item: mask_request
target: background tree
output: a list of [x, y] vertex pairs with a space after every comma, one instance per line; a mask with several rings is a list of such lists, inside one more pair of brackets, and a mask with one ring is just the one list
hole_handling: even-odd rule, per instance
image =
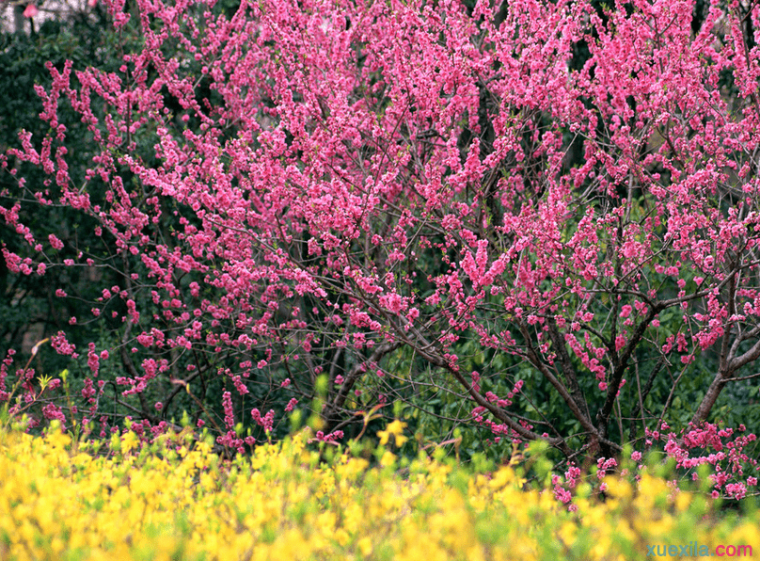
[[[107, 68], [114, 63], [112, 54], [121, 40], [113, 30], [104, 10], [89, 8], [85, 11], [71, 11], [32, 27], [30, 33], [4, 31], [0, 36], [0, 90], [6, 101], [0, 106], [0, 150], [4, 151], [18, 143], [18, 130], [27, 130], [36, 137], [44, 136], [50, 127], [39, 118], [41, 106], [34, 86], [51, 85], [51, 75], [45, 64], [62, 69], [67, 60], [81, 67], [92, 65]], [[42, 275], [23, 275], [9, 270], [4, 258], [0, 265], [0, 349], [18, 349], [24, 362], [37, 342], [66, 328], [75, 344], [86, 347], [89, 340], [107, 344], [107, 325], [85, 322], [75, 327], [68, 325], [71, 317], [83, 318], [90, 314], [91, 304], [100, 293], [95, 283], [112, 285], [118, 275], [101, 265], [83, 263], [66, 269], [53, 266]], [[99, 244], [99, 240], [93, 233], [96, 224], [78, 211], [60, 206], [48, 209], [27, 205], [23, 198], [9, 208], [42, 239], [53, 235], [64, 244], [54, 258], [60, 260], [73, 258]], [[87, 127], [70, 108], [61, 108], [62, 116], [69, 123], [67, 164], [73, 177], [82, 178], [95, 153]], [[59, 372], [67, 366], [68, 360], [42, 345], [32, 364], [44, 373]], [[0, 239], [8, 252], [24, 251], [27, 242], [4, 220], [0, 226]], [[25, 181], [37, 187], [43, 187], [47, 176], [43, 170], [31, 165], [23, 170]], [[5, 192], [16, 184], [15, 178], [3, 173], [0, 177], [0, 190]], [[78, 394], [82, 381], [73, 370], [71, 380]], [[64, 286], [67, 298], [55, 293]]]

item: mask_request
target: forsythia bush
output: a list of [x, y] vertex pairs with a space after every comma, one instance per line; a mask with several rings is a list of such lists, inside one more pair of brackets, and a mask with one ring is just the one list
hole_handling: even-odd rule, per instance
[[[326, 463], [307, 446], [307, 431], [278, 444], [259, 446], [253, 456], [222, 462], [207, 442], [195, 440], [191, 434], [162, 436], [160, 442], [141, 447], [134, 433], [114, 437], [107, 454], [91, 443], [78, 443], [58, 429], [41, 438], [4, 429], [0, 434], [0, 559], [117, 559], [121, 560], [216, 559], [427, 559], [497, 560], [502, 559], [633, 559], [646, 557], [650, 545], [695, 543], [712, 551], [719, 544], [749, 544], [760, 550], [760, 516], [756, 510], [741, 516], [715, 516], [705, 495], [673, 490], [665, 480], [645, 472], [635, 489], [624, 479], [608, 477], [606, 499], [591, 496], [588, 485], [579, 485], [574, 501], [578, 508], [573, 513], [554, 499], [551, 490], [528, 489], [516, 469], [507, 465], [489, 474], [475, 474], [423, 455], [411, 462], [399, 459], [384, 445], [376, 449], [377, 465], [345, 451]], [[403, 423], [396, 422], [380, 433], [382, 443], [401, 442]]]

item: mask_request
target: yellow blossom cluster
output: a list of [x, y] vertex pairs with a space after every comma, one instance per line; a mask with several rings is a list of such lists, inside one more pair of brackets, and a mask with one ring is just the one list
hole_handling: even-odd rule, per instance
[[[606, 499], [600, 499], [583, 483], [576, 491], [577, 512], [570, 512], [548, 490], [531, 489], [510, 465], [487, 474], [477, 474], [424, 456], [405, 463], [382, 445], [376, 461], [344, 451], [328, 462], [307, 444], [309, 435], [304, 431], [280, 443], [258, 447], [252, 455], [225, 462], [212, 452], [209, 442], [170, 435], [152, 445], [141, 445], [134, 433], [114, 437], [107, 450], [76, 441], [58, 429], [41, 438], [2, 429], [0, 433], [0, 559], [5, 560], [304, 560], [311, 559], [428, 561], [445, 560], [618, 560], [645, 559], [651, 545], [696, 544], [713, 552], [719, 544], [752, 545], [754, 556], [760, 556], [760, 515], [756, 512], [733, 516], [712, 512], [707, 498], [684, 491], [674, 493], [665, 480], [645, 474], [636, 488], [623, 479], [608, 477]], [[379, 435], [386, 443], [392, 433], [397, 443], [403, 437], [400, 423]]]

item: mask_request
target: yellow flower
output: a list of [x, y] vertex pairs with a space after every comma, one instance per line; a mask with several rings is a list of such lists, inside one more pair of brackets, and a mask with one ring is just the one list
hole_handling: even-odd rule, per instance
[[394, 464], [396, 457], [392, 452], [386, 451], [380, 460], [380, 464], [384, 467], [390, 466]]
[[388, 425], [384, 431], [379, 431], [377, 434], [380, 438], [381, 445], [387, 445], [389, 438], [393, 434], [396, 447], [401, 447], [409, 438], [403, 435], [403, 430], [407, 425], [407, 424], [397, 419]]
[[373, 548], [371, 539], [369, 537], [365, 537], [358, 540], [357, 544], [363, 556], [367, 556], [371, 553]]
[[[421, 456], [406, 473], [392, 470], [398, 460], [391, 450], [384, 449], [379, 468], [347, 453], [333, 464], [311, 463], [301, 444], [263, 445], [253, 458], [236, 460], [235, 466], [222, 466], [206, 444], [188, 445], [188, 454], [117, 454], [105, 457], [72, 446], [64, 432], [41, 438], [0, 430], [0, 559], [82, 558], [91, 561], [151, 559], [162, 561], [173, 559], [319, 559], [478, 560], [542, 559], [557, 554], [557, 542], [577, 559], [624, 561], [655, 543], [698, 542], [713, 549], [718, 544], [757, 544], [760, 540], [760, 510], [720, 521], [695, 515], [686, 490], [667, 500], [672, 491], [663, 479], [647, 475], [636, 485], [609, 477], [606, 501], [579, 484], [572, 505], [578, 512], [569, 514], [548, 489], [531, 488], [507, 465], [489, 476], [467, 475], [466, 471]], [[380, 433], [385, 443], [403, 444], [404, 423], [396, 420]], [[140, 440], [128, 436], [114, 440], [125, 449], [137, 449]]]

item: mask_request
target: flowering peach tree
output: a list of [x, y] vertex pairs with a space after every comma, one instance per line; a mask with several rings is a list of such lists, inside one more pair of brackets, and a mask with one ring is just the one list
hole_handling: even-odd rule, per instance
[[[116, 275], [116, 284], [100, 287], [88, 317], [69, 318], [70, 328], [49, 334], [56, 352], [81, 358], [83, 386], [67, 396], [8, 351], [0, 373], [0, 397], [38, 422], [45, 418], [115, 426], [118, 411], [140, 419], [145, 431], [160, 432], [180, 406], [194, 412], [196, 422], [213, 422], [222, 445], [240, 449], [256, 440], [240, 427], [257, 426], [260, 438], [292, 411], [310, 407], [322, 379], [326, 388], [317, 411], [325, 422], [321, 438], [334, 441], [360, 417], [355, 411], [427, 387], [456, 396], [469, 420], [497, 440], [544, 440], [572, 459], [581, 454], [613, 456], [630, 440], [649, 437], [702, 363], [710, 365], [709, 375], [690, 397], [689, 422], [707, 422], [726, 387], [751, 387], [760, 350], [759, 234], [760, 52], [756, 46], [760, 6], [735, 1], [699, 7], [691, 0], [639, 0], [602, 7], [586, 0], [453, 1], [263, 0], [219, 7], [211, 0], [138, 0], [130, 11], [122, 0], [105, 0], [116, 30], [139, 24], [143, 39], [139, 48], [122, 50], [118, 72], [50, 65], [52, 87], [37, 87], [49, 133], [41, 138], [20, 131], [18, 144], [2, 158], [3, 171], [15, 180], [2, 194], [1, 220], [25, 241], [23, 251], [2, 250], [7, 267], [16, 275], [45, 275], [51, 268], [100, 268]], [[23, 217], [60, 207], [76, 212], [100, 245], [81, 246], [74, 234], [29, 228]], [[94, 156], [86, 170], [70, 170], [63, 107], [71, 107], [88, 129]], [[73, 342], [77, 324], [100, 320], [117, 334], [108, 344]], [[30, 166], [44, 170], [47, 180], [32, 185], [23, 178]], [[116, 376], [100, 374], [104, 364], [119, 364]], [[661, 400], [650, 392], [665, 383]]]

